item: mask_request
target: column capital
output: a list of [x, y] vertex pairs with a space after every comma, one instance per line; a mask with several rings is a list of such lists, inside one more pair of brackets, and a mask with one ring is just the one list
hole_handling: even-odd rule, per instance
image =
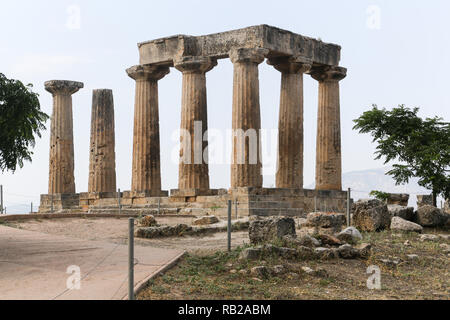
[[157, 81], [161, 79], [170, 72], [169, 66], [153, 65], [137, 65], [127, 69], [126, 71], [129, 77], [137, 81], [140, 80], [152, 80]]
[[65, 80], [52, 80], [44, 82], [45, 90], [49, 92], [53, 95], [71, 95], [75, 93], [80, 89], [84, 87], [84, 84], [80, 82]]
[[254, 63], [259, 64], [264, 61], [265, 56], [269, 53], [269, 49], [259, 48], [233, 48], [229, 53], [230, 60], [234, 63], [245, 62], [250, 63]]
[[319, 67], [314, 67], [310, 72], [311, 77], [316, 80], [321, 82], [326, 81], [339, 81], [345, 78], [347, 74], [347, 69], [342, 67], [336, 66], [321, 66]]
[[271, 65], [277, 70], [283, 73], [291, 74], [302, 73], [306, 73], [311, 69], [312, 65], [312, 61], [313, 60], [298, 56], [292, 56], [290, 57], [274, 57], [267, 60], [267, 64]]
[[209, 71], [214, 68], [217, 64], [217, 60], [209, 57], [195, 56], [185, 56], [174, 59], [174, 67], [178, 70], [184, 73], [205, 73]]

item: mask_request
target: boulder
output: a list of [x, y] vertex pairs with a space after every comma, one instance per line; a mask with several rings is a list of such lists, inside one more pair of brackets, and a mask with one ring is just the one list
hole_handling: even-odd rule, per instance
[[287, 217], [269, 217], [271, 218], [259, 219], [250, 221], [249, 230], [249, 238], [251, 243], [254, 244], [270, 242], [281, 239], [285, 236], [289, 235], [296, 238], [295, 223], [293, 218]]
[[358, 254], [360, 258], [364, 259], [368, 259], [370, 257], [371, 253], [371, 251], [372, 245], [368, 243], [363, 243], [361, 244], [354, 249], [356, 249], [358, 250]]
[[342, 242], [337, 238], [333, 236], [325, 234], [320, 234], [315, 237], [321, 242], [322, 245], [337, 246], [343, 245], [342, 244]]
[[343, 242], [351, 243], [355, 243], [362, 239], [362, 236], [360, 232], [354, 227], [348, 227], [335, 236], [337, 237], [336, 238]]
[[313, 237], [309, 235], [304, 235], [298, 238], [295, 238], [289, 235], [290, 236], [287, 236], [283, 237], [283, 241], [284, 245], [289, 246], [297, 247], [298, 246], [312, 247], [316, 247], [320, 246], [320, 241]]
[[420, 209], [421, 206], [428, 205], [433, 205], [433, 199], [432, 195], [417, 195], [417, 205]]
[[346, 223], [346, 219], [345, 215], [341, 213], [325, 212], [313, 212], [308, 214], [307, 219], [306, 226], [318, 228], [331, 229], [335, 232], [339, 232], [342, 228], [342, 226]]
[[208, 215], [210, 216], [205, 216], [195, 219], [192, 223], [192, 225], [205, 225], [214, 224], [219, 222], [219, 220], [216, 216], [212, 215]]
[[393, 193], [389, 193], [388, 199], [387, 200], [387, 204], [390, 205], [394, 205], [407, 206], [408, 204], [409, 198], [409, 194], [403, 194]]
[[379, 200], [375, 199], [364, 199], [360, 200], [353, 204], [352, 208], [353, 212], [353, 220], [354, 224], [359, 230], [371, 232], [376, 231], [380, 231], [389, 228], [391, 217], [388, 210], [387, 205]]
[[448, 216], [439, 209], [433, 206], [429, 205], [423, 205], [418, 208], [416, 216], [416, 221], [414, 221], [424, 227], [438, 227], [443, 226], [447, 223]]
[[423, 229], [423, 227], [418, 224], [406, 220], [400, 217], [396, 216], [392, 218], [391, 223], [391, 230], [409, 232], [415, 232], [422, 233]]
[[143, 227], [150, 227], [157, 226], [157, 222], [153, 215], [147, 215], [145, 216], [144, 216], [138, 220], [139, 225]]
[[392, 218], [393, 217], [399, 217], [409, 221], [414, 221], [415, 219], [415, 214], [414, 209], [415, 208], [411, 207], [402, 206], [394, 204], [395, 205], [388, 205], [388, 210]]
[[344, 259], [354, 259], [359, 257], [359, 251], [351, 246], [350, 244], [344, 244], [337, 249], [338, 256]]
[[163, 237], [180, 236], [185, 234], [189, 234], [193, 229], [189, 226], [185, 224], [178, 224], [174, 226], [164, 226], [150, 227], [138, 228], [135, 233], [136, 237], [145, 238], [156, 238]]

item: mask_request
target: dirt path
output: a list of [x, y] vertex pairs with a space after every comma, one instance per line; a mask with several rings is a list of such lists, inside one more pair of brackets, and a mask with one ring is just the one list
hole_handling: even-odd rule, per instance
[[[65, 236], [87, 240], [98, 240], [124, 244], [127, 242], [128, 230], [128, 218], [68, 218], [66, 219], [49, 219], [8, 222], [7, 225], [15, 228], [55, 235]], [[226, 249], [226, 240], [227, 236], [225, 232], [221, 232], [201, 237], [191, 236], [176, 237], [156, 239], [134, 239], [137, 245], [171, 249], [180, 249], [192, 252], [195, 251], [213, 251], [219, 249]], [[193, 217], [157, 217], [157, 222], [162, 225], [173, 225], [181, 223], [192, 224]], [[235, 247], [244, 243], [248, 243], [248, 231], [232, 232], [232, 246]]]

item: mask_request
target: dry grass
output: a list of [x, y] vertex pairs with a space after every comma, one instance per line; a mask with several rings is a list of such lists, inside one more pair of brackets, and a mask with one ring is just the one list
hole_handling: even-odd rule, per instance
[[[421, 242], [417, 234], [395, 234], [387, 232], [364, 234], [364, 242], [373, 243], [372, 254], [368, 260], [347, 260], [337, 259], [325, 261], [288, 261], [273, 257], [260, 261], [246, 262], [238, 259], [242, 246], [228, 253], [222, 251], [190, 253], [175, 267], [152, 281], [147, 288], [139, 294], [138, 299], [341, 299], [450, 299], [449, 257], [439, 245], [445, 241], [441, 239], [437, 242]], [[288, 273], [275, 277], [264, 279], [255, 279], [249, 273], [245, 275], [238, 272], [240, 270], [250, 270], [252, 266], [263, 265], [270, 266], [283, 264], [288, 269]], [[369, 290], [365, 284], [369, 276], [366, 272], [369, 265], [378, 265], [381, 270], [381, 290]], [[315, 270], [326, 270], [319, 275], [306, 274], [300, 267], [307, 266]], [[386, 266], [379, 259], [396, 259], [401, 262], [396, 266]], [[406, 254], [416, 254], [420, 257], [412, 262], [407, 258]], [[410, 246], [403, 245], [406, 240], [410, 241]], [[298, 277], [293, 277], [290, 272], [298, 273]], [[438, 232], [448, 234], [447, 230]], [[236, 273], [229, 272], [236, 269]]]

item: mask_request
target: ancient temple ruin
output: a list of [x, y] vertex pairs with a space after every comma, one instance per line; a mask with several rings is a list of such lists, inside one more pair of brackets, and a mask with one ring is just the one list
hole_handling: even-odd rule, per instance
[[[117, 194], [115, 183], [114, 122], [111, 92], [94, 92], [92, 117], [89, 189], [87, 193], [75, 193], [71, 95], [83, 86], [80, 82], [52, 81], [46, 83], [46, 89], [53, 93], [54, 103], [51, 131], [49, 194], [41, 196], [41, 213], [53, 210], [74, 211], [117, 210], [119, 202], [123, 210], [149, 210], [158, 206], [167, 211], [177, 212], [208, 211], [211, 207], [220, 208], [216, 214], [224, 213], [227, 200], [235, 201], [240, 214], [283, 215], [301, 215], [314, 209], [344, 211], [347, 193], [342, 190], [339, 81], [346, 77], [346, 69], [339, 66], [341, 47], [266, 25], [261, 25], [221, 33], [199, 36], [180, 35], [139, 43], [140, 62], [125, 71], [135, 82], [135, 98], [131, 190]], [[195, 154], [196, 149], [204, 150], [209, 142], [199, 138], [208, 128], [206, 87], [206, 73], [217, 65], [217, 60], [230, 58], [234, 68], [232, 118], [233, 142], [230, 185], [228, 189], [210, 189], [208, 162]], [[169, 192], [161, 189], [160, 149], [158, 83], [172, 68], [182, 73], [181, 130], [189, 135], [180, 136], [180, 155], [178, 188]], [[250, 129], [258, 133], [261, 128], [261, 114], [259, 96], [258, 65], [265, 61], [280, 72], [281, 84], [278, 131], [278, 159], [275, 188], [263, 188], [260, 137], [257, 133], [253, 144], [247, 133]], [[319, 93], [316, 151], [316, 190], [303, 190], [303, 79], [305, 73], [318, 81]], [[101, 156], [96, 155], [97, 142], [102, 144]], [[196, 121], [201, 123], [201, 131], [195, 128]]]

